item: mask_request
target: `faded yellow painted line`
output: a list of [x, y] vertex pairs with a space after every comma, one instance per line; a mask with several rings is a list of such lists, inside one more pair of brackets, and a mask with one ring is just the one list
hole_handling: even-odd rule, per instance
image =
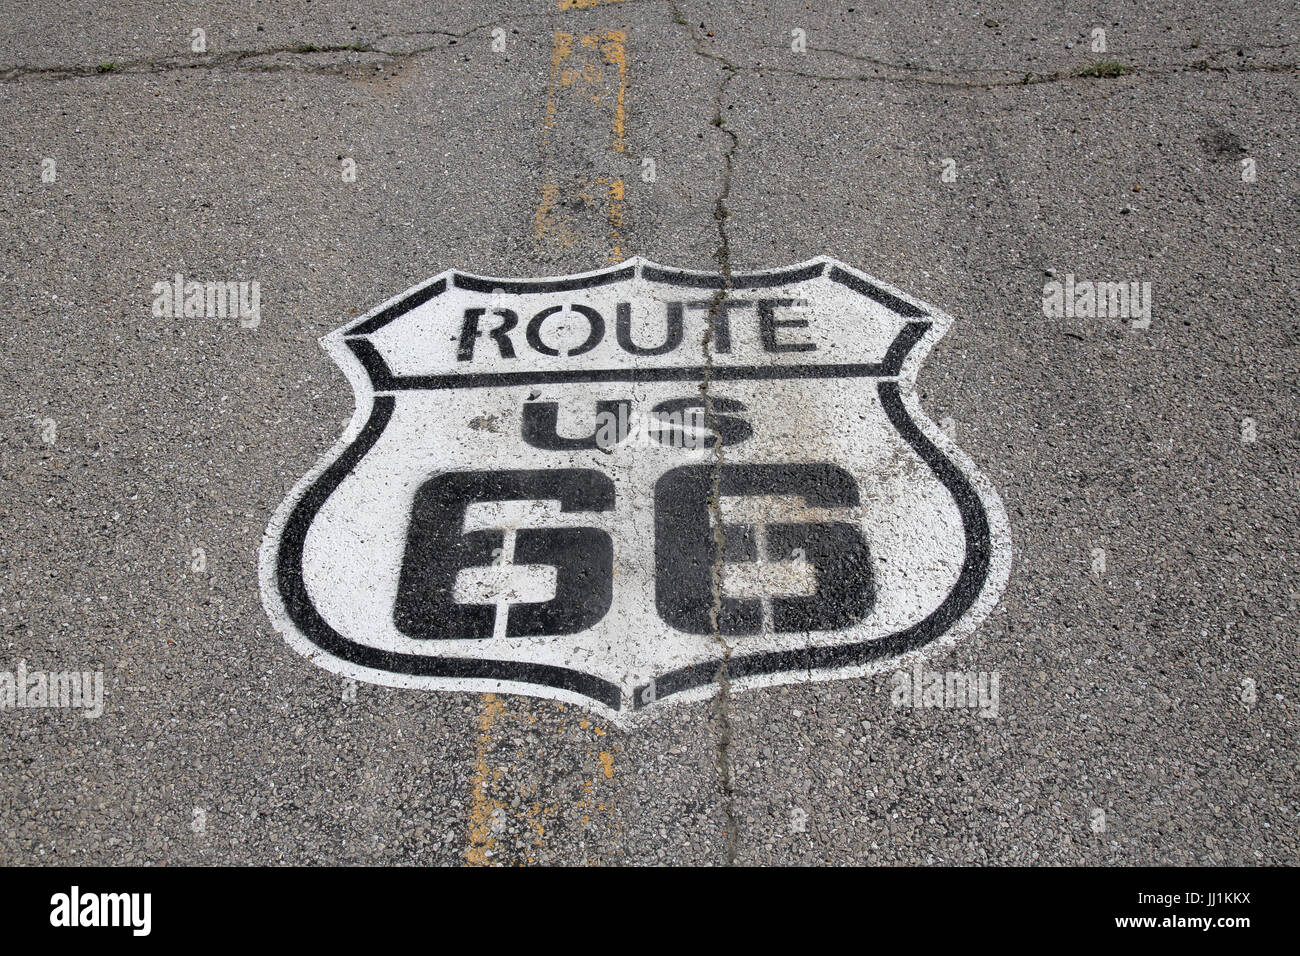
[[[478, 722], [478, 737], [471, 788], [469, 843], [463, 856], [467, 866], [485, 866], [534, 863], [546, 848], [550, 828], [563, 818], [574, 819], [585, 826], [592, 825], [595, 813], [612, 815], [616, 806], [611, 795], [602, 793], [602, 787], [615, 778], [615, 756], [621, 748], [603, 743], [608, 731], [586, 718], [560, 724], [555, 733], [567, 746], [586, 747], [592, 775], [581, 780], [580, 793], [569, 803], [554, 799], [542, 799], [542, 781], [532, 777], [524, 762], [532, 756], [546, 767], [552, 744], [544, 738], [536, 753], [528, 755], [518, 750], [505, 756], [498, 752], [499, 743], [509, 735], [506, 723], [536, 725], [540, 719], [530, 702], [512, 710], [506, 707], [507, 697], [489, 693], [481, 696]], [[500, 838], [513, 819], [515, 825], [510, 842]], [[564, 704], [540, 705], [554, 706], [559, 716], [569, 710]]]
[[627, 34], [623, 29], [577, 35], [563, 31], [554, 31], [551, 70], [541, 144], [546, 173], [534, 219], [534, 238], [552, 240], [565, 247], [573, 246], [580, 235], [590, 238], [591, 216], [580, 213], [595, 209], [603, 219], [611, 262], [623, 259], [622, 238], [626, 185], [621, 177], [579, 175], [562, 182], [552, 160], [553, 136], [562, 119], [604, 113], [608, 131], [607, 151], [626, 153], [626, 99], [628, 80]]
[[[544, 172], [532, 230], [536, 241], [570, 247], [580, 240], [603, 242], [611, 262], [622, 260], [626, 186], [621, 176], [566, 172], [556, 160], [553, 143], [557, 134], [590, 129], [594, 113], [597, 126], [606, 130], [605, 142], [594, 148], [617, 154], [626, 154], [628, 68], [627, 31], [621, 29], [581, 33], [554, 31], [549, 84], [541, 132], [541, 149]], [[507, 779], [505, 771], [492, 765], [503, 721], [539, 722], [530, 702], [519, 712], [507, 711], [505, 698], [493, 693], [481, 696], [471, 796], [468, 847], [464, 855], [467, 865], [498, 865], [504, 862], [533, 862], [546, 845], [547, 827], [561, 816], [562, 803], [540, 799], [539, 781]], [[559, 726], [558, 735], [565, 738], [576, 735], [579, 745], [587, 745], [593, 776], [581, 782], [582, 795], [569, 808], [583, 825], [592, 823], [592, 812], [613, 813], [615, 803], [597, 792], [601, 782], [614, 780], [616, 745], [597, 752], [597, 742], [608, 736], [608, 730], [584, 716], [571, 731], [569, 724]], [[504, 847], [496, 832], [510, 813], [529, 831], [531, 849], [515, 857], [516, 847]], [[558, 0], [559, 10], [586, 9], [601, 5], [600, 0]], [[564, 714], [566, 705], [555, 704], [557, 711]]]
[[469, 842], [465, 855], [466, 862], [470, 865], [486, 865], [496, 848], [496, 842], [492, 830], [495, 813], [504, 812], [504, 804], [491, 798], [489, 786], [491, 772], [488, 763], [488, 755], [494, 725], [504, 710], [504, 701], [499, 695], [489, 693], [482, 695], [478, 720], [478, 740], [472, 783]]
[[576, 9], [588, 9], [599, 6], [620, 3], [624, 0], [557, 0], [557, 6], [559, 11], [564, 11]]

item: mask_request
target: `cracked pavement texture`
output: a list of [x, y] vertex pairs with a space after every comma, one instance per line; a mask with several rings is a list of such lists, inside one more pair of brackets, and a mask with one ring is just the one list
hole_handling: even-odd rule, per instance
[[[968, 6], [915, 0], [883, 5], [588, 2], [374, 5], [315, 3], [7, 3], [0, 43], [0, 209], [4, 209], [0, 475], [0, 668], [104, 668], [107, 709], [97, 721], [53, 710], [0, 712], [0, 863], [642, 863], [1297, 864], [1297, 357], [1298, 10], [1281, 2]], [[928, 667], [1000, 672], [1001, 715], [891, 707], [889, 675], [757, 690], [673, 708], [628, 734], [572, 707], [524, 698], [357, 688], [355, 701], [272, 632], [257, 593], [257, 547], [271, 511], [336, 438], [354, 406], [351, 390], [315, 339], [443, 268], [518, 277], [582, 271], [606, 264], [616, 240], [622, 254], [722, 272], [778, 267], [825, 252], [948, 311], [958, 322], [920, 370], [920, 399], [999, 489], [1016, 549], [1009, 585], [989, 620]], [[626, 38], [626, 124], [617, 150], [600, 110], [575, 110], [542, 148], [558, 32]], [[261, 282], [262, 324], [151, 317], [152, 284], [175, 274]], [[1122, 319], [1043, 318], [1042, 285], [1062, 275], [1153, 283], [1152, 328], [1135, 332]], [[559, 182], [566, 232], [539, 234], [538, 209], [547, 181]], [[603, 180], [627, 184], [617, 208], [570, 187]], [[1133, 68], [1113, 79], [1077, 75], [1100, 58]], [[207, 30], [207, 54], [188, 52], [193, 28]], [[1090, 51], [1092, 28], [1107, 30], [1107, 53]], [[341, 181], [341, 158], [356, 159], [357, 182]], [[57, 160], [57, 182], [41, 183], [43, 158]], [[807, 53], [791, 52], [794, 28], [807, 31]], [[1258, 181], [1242, 182], [1243, 158], [1256, 160]], [[206, 571], [191, 572], [193, 548], [205, 549]]]

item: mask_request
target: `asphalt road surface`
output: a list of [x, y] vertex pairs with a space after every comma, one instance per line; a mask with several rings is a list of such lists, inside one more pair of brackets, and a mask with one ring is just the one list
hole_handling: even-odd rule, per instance
[[[1297, 606], [1300, 320], [1296, 319], [1300, 16], [1292, 2], [968, 4], [911, 0], [833, 4], [540, 0], [521, 3], [5, 3], [0, 41], [0, 289], [7, 317], [0, 325], [0, 864], [817, 864], [1297, 864]], [[1006, 587], [969, 633], [867, 675], [722, 689], [710, 698], [659, 703], [631, 723], [577, 702], [486, 690], [412, 689], [350, 679], [295, 652], [264, 608], [258, 550], [279, 506], [340, 439], [357, 406], [352, 385], [318, 340], [444, 270], [522, 279], [592, 272], [635, 258], [730, 278], [829, 257], [953, 318], [917, 373], [915, 401], [997, 492], [1009, 532]], [[899, 687], [954, 673], [979, 675], [996, 705], [900, 699]], [[175, 276], [246, 284], [224, 311], [172, 309]], [[1083, 306], [1071, 293], [1093, 282], [1125, 282], [1133, 313]], [[49, 675], [74, 671], [103, 696], [61, 706]], [[787, 413], [787, 458], [821, 433]], [[370, 593], [363, 575], [333, 581], [336, 602]], [[468, 390], [458, 411], [480, 415]]]

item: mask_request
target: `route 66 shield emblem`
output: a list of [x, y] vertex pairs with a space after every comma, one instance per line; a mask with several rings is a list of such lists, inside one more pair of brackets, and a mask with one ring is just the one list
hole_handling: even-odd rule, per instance
[[997, 493], [914, 399], [913, 384], [922, 358], [951, 325], [949, 317], [832, 259], [822, 258], [784, 269], [729, 277], [662, 267], [638, 258], [592, 273], [535, 280], [495, 279], [450, 270], [414, 288], [322, 339], [356, 391], [356, 413], [341, 441], [299, 483], [273, 517], [261, 551], [261, 582], [267, 614], [295, 649], [338, 675], [397, 687], [522, 693], [578, 703], [622, 722], [645, 710], [713, 694], [724, 677], [730, 689], [863, 675], [971, 631], [995, 603], [1008, 575], [1010, 542]]

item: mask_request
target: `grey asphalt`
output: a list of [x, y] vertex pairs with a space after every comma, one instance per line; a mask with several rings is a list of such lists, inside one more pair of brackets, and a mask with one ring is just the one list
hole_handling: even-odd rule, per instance
[[[1300, 14], [1292, 3], [967, 5], [904, 0], [860, 5], [665, 3], [301, 4], [4, 4], [0, 51], [0, 289], [7, 315], [0, 327], [0, 668], [104, 669], [105, 715], [93, 721], [58, 709], [0, 711], [0, 863], [638, 863], [1297, 864], [1297, 605], [1300, 321], [1295, 315]], [[444, 268], [515, 277], [580, 272], [608, 264], [615, 248], [679, 267], [746, 272], [829, 254], [943, 309], [958, 320], [919, 375], [921, 401], [999, 489], [1016, 553], [1007, 589], [989, 620], [927, 666], [1000, 673], [1000, 716], [892, 706], [889, 675], [748, 691], [717, 702], [672, 706], [631, 733], [552, 701], [359, 686], [348, 701], [341, 680], [296, 655], [271, 628], [258, 597], [257, 550], [272, 510], [341, 433], [354, 396], [316, 338]], [[610, 101], [552, 92], [555, 34], [626, 38], [623, 149], [611, 151]], [[175, 275], [260, 282], [262, 323], [152, 316], [152, 284]], [[1153, 284], [1151, 328], [1114, 318], [1045, 318], [1042, 285], [1064, 274]], [[537, 228], [546, 182], [560, 185], [559, 231]], [[627, 192], [617, 209], [573, 185], [622, 179]], [[192, 29], [205, 29], [208, 53], [190, 52]], [[793, 29], [806, 30], [807, 52], [791, 51]], [[43, 159], [56, 160], [56, 182], [41, 182]]]

